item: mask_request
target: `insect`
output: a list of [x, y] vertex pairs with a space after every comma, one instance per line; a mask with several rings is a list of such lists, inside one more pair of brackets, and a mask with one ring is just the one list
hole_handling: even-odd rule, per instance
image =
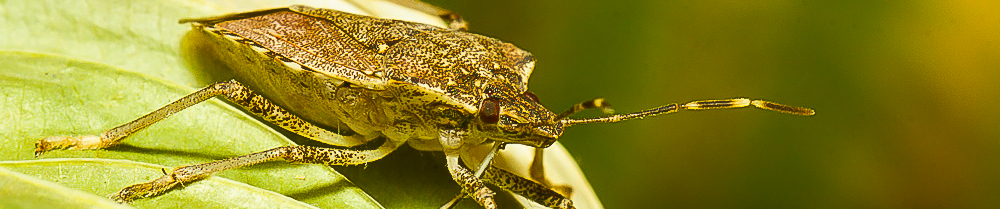
[[[312, 163], [332, 165], [357, 165], [380, 159], [404, 144], [419, 150], [444, 152], [449, 173], [467, 195], [486, 208], [496, 208], [491, 190], [483, 184], [492, 184], [525, 197], [543, 205], [556, 208], [574, 208], [571, 200], [539, 179], [531, 180], [490, 165], [487, 158], [482, 165], [461, 165], [470, 146], [493, 144], [494, 151], [504, 144], [519, 144], [543, 149], [553, 144], [567, 127], [581, 124], [614, 122], [664, 114], [685, 110], [754, 107], [798, 115], [813, 115], [813, 110], [758, 100], [742, 99], [708, 100], [666, 105], [638, 112], [583, 119], [570, 118], [574, 113], [591, 108], [610, 109], [610, 105], [601, 98], [582, 102], [561, 113], [552, 112], [541, 105], [537, 97], [526, 88], [535, 60], [531, 54], [512, 45], [492, 38], [465, 32], [466, 23], [455, 13], [417, 2], [418, 10], [441, 16], [449, 22], [449, 29], [424, 24], [357, 15], [334, 10], [295, 6], [181, 21], [192, 24], [194, 32], [208, 42], [205, 57], [212, 58], [228, 68], [234, 79], [210, 85], [137, 119], [94, 136], [50, 137], [36, 142], [35, 156], [57, 149], [102, 149], [119, 144], [129, 135], [202, 101], [218, 96], [235, 104], [271, 123], [307, 138], [343, 148], [287, 146], [203, 164], [179, 167], [150, 182], [127, 186], [112, 196], [118, 202], [129, 202], [159, 194], [178, 185], [192, 182], [217, 172], [277, 159], [298, 163]], [[377, 148], [368, 150], [349, 149], [376, 142]]]

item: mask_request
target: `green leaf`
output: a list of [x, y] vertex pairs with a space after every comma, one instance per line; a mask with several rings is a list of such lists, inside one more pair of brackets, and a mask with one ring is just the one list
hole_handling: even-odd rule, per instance
[[[0, 58], [0, 91], [0, 117], [17, 119], [0, 121], [0, 143], [5, 145], [0, 150], [0, 160], [23, 160], [34, 159], [32, 152], [34, 142], [46, 136], [96, 134], [116, 125], [127, 122], [184, 95], [194, 89], [171, 86], [150, 78], [101, 65], [52, 56], [15, 52], [1, 52]], [[131, 136], [126, 144], [103, 150], [87, 150], [55, 151], [44, 154], [42, 158], [100, 158], [123, 159], [169, 166], [192, 165], [260, 151], [293, 143], [262, 124], [216, 99], [190, 108]], [[244, 169], [221, 172], [218, 176], [232, 179], [286, 195], [322, 207], [341, 207], [345, 206], [364, 207], [380, 207], [369, 196], [327, 166], [306, 164], [293, 165], [281, 162], [270, 162]], [[152, 180], [157, 176], [147, 176], [131, 181], [135, 184]], [[181, 190], [167, 193], [165, 197], [175, 193], [194, 192]], [[106, 197], [112, 193], [97, 194]], [[206, 194], [201, 198], [214, 198]]]
[[[88, 193], [66, 187], [62, 185], [37, 178], [33, 176], [12, 171], [0, 166], [0, 196], [5, 197], [0, 199], [0, 207], [5, 208], [44, 208], [48, 207], [55, 208], [129, 208], [129, 206], [118, 204], [105, 198]], [[0, 162], [1, 166], [10, 161]]]
[[[50, 181], [92, 193], [113, 193], [123, 187], [152, 178], [156, 178], [162, 175], [162, 169], [171, 169], [161, 166], [124, 160], [75, 158], [71, 159], [53, 159], [18, 161], [0, 161], [0, 169], [4, 168], [43, 178]], [[277, 193], [220, 177], [210, 177], [174, 190], [168, 195], [148, 201], [141, 201], [134, 203], [136, 207], [179, 208], [316, 208], [313, 206]], [[96, 206], [111, 208], [121, 208], [125, 207], [102, 197], [84, 194], [79, 191], [55, 185], [43, 180], [20, 178], [24, 183], [0, 190], [3, 193], [14, 193], [15, 187], [33, 186], [39, 189], [25, 196], [37, 196], [44, 200], [62, 204], [91, 207]], [[36, 208], [50, 207], [54, 205], [47, 202], [33, 202], [23, 206], [32, 206]], [[0, 178], [11, 176], [18, 176], [16, 172], [0, 170]], [[26, 204], [12, 201], [1, 204]], [[237, 198], [241, 201], [231, 201]]]
[[0, 2], [0, 28], [7, 28], [0, 39], [0, 49], [55, 54], [96, 62], [152, 76], [185, 85], [196, 85], [195, 73], [180, 73], [184, 68], [176, 55], [178, 51], [178, 44], [183, 34], [190, 26], [175, 23], [179, 17], [200, 16], [208, 12], [185, 4], [169, 3], [162, 1], [61, 1], [43, 0], [21, 1], [14, 0]]

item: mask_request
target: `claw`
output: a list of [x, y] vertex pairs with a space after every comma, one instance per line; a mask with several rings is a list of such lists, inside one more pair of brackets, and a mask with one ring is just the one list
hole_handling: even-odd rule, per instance
[[555, 208], [566, 209], [574, 209], [576, 208], [569, 199], [564, 199], [558, 203], [555, 207]]
[[55, 136], [53, 137], [48, 137], [38, 141], [35, 144], [35, 149], [34, 151], [35, 157], [39, 157], [42, 154], [48, 151], [58, 149], [63, 149], [68, 147], [71, 145], [70, 138], [72, 137], [62, 136]]
[[53, 149], [51, 143], [47, 142], [46, 139], [42, 139], [35, 143], [34, 155], [36, 158], [38, 157], [45, 152]]
[[120, 190], [109, 198], [121, 204], [127, 204], [132, 202], [137, 199], [149, 197], [156, 193], [150, 182], [149, 183], [137, 184], [129, 186]]
[[152, 197], [165, 192], [180, 183], [173, 175], [164, 175], [157, 179], [149, 182], [131, 185], [120, 190], [109, 198], [119, 203], [125, 204], [133, 202], [134, 200]]
[[122, 190], [115, 194], [110, 197], [112, 200], [120, 204], [127, 204], [131, 203], [131, 200], [129, 199], [135, 199], [133, 198], [129, 198], [127, 197], [132, 196], [130, 192], [129, 194], [129, 191], [126, 191]]

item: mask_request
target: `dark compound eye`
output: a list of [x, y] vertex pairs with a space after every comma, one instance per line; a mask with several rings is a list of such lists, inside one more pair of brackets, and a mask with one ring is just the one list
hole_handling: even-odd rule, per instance
[[537, 103], [541, 103], [540, 102], [537, 96], [531, 92], [525, 92], [524, 95], [525, 96], [529, 98], [531, 100]]
[[481, 120], [482, 121], [488, 124], [496, 124], [499, 120], [499, 112], [500, 108], [499, 106], [500, 100], [496, 98], [491, 98], [484, 99], [481, 105], [478, 114]]

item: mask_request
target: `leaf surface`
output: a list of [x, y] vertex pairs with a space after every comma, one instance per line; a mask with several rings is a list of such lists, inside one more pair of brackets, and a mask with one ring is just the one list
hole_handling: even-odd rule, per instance
[[[0, 198], [0, 207], [7, 208], [43, 208], [47, 207], [58, 208], [131, 208], [127, 206], [115, 203], [103, 197], [84, 192], [28, 175], [12, 171], [0, 165], [0, 195], [6, 198]], [[6, 162], [0, 162], [1, 165]]]
[[[92, 135], [131, 120], [193, 91], [189, 88], [168, 85], [159, 80], [97, 64], [54, 56], [17, 52], [1, 52], [0, 60], [0, 117], [16, 119], [0, 121], [0, 144], [0, 161], [35, 159], [32, 152], [35, 141], [48, 136], [65, 135]], [[124, 159], [172, 167], [197, 164], [260, 151], [293, 143], [283, 136], [232, 107], [217, 100], [210, 100], [202, 104], [196, 105], [130, 136], [125, 144], [104, 150], [67, 150], [47, 152], [40, 158], [91, 158]], [[325, 208], [333, 208], [349, 206], [378, 208], [378, 204], [362, 191], [331, 168], [321, 165], [268, 162], [259, 165], [218, 173], [217, 176], [231, 179], [268, 190], [287, 195], [299, 200]], [[162, 173], [137, 172], [129, 181], [133, 184], [153, 180]], [[178, 190], [162, 195], [169, 201], [194, 201], [196, 200], [170, 197], [200, 190]], [[105, 182], [94, 181], [73, 188], [81, 189], [106, 186]], [[69, 169], [74, 175], [101, 176], [87, 170]], [[187, 197], [216, 198], [209, 194], [197, 195], [186, 194]], [[112, 190], [99, 190], [102, 197], [113, 194]]]
[[[50, 159], [19, 161], [0, 161], [0, 166], [11, 170], [0, 171], [0, 178], [9, 178], [18, 171], [28, 175], [40, 177], [45, 180], [22, 178], [26, 181], [0, 191], [5, 193], [18, 187], [32, 186], [38, 190], [18, 195], [27, 199], [44, 201], [25, 203], [14, 201], [0, 203], [8, 205], [30, 206], [34, 208], [50, 207], [58, 204], [62, 205], [80, 207], [124, 208], [128, 205], [121, 205], [102, 197], [87, 193], [113, 193], [121, 188], [146, 179], [159, 177], [162, 173], [161, 169], [170, 169], [162, 166], [123, 160], [82, 158], [64, 158], [60, 159]], [[220, 177], [210, 177], [180, 188], [172, 189], [172, 194], [150, 201], [141, 201], [134, 203], [136, 207], [179, 208], [314, 208], [316, 207], [277, 193]], [[79, 188], [82, 192], [65, 187]], [[58, 182], [54, 184], [47, 181]], [[236, 199], [241, 201], [231, 201]]]

